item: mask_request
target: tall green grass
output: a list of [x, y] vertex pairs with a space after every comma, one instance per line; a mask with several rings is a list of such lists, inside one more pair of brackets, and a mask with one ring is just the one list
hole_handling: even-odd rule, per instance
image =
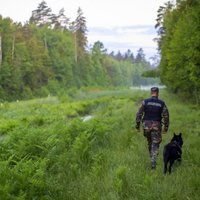
[[[0, 199], [7, 200], [28, 200], [32, 199], [65, 200], [122, 200], [126, 199], [135, 200], [172, 200], [191, 200], [199, 199], [200, 191], [199, 187], [200, 171], [199, 142], [200, 132], [199, 126], [200, 114], [199, 107], [186, 102], [181, 101], [164, 90], [161, 90], [160, 96], [168, 106], [170, 114], [170, 128], [168, 134], [163, 136], [158, 159], [157, 171], [151, 171], [146, 141], [142, 132], [138, 135], [135, 131], [135, 116], [142, 99], [149, 96], [149, 92], [132, 90], [112, 91], [82, 91], [77, 93], [73, 97], [63, 96], [1, 104], [0, 111]], [[165, 144], [169, 142], [174, 132], [182, 132], [184, 141], [183, 150], [183, 160], [180, 166], [175, 164], [171, 175], [163, 175], [162, 151]], [[93, 115], [91, 120], [83, 122], [82, 117], [88, 115]]]

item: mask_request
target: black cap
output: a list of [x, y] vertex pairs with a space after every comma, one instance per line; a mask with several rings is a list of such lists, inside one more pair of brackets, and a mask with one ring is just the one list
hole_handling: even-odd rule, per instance
[[159, 92], [159, 88], [157, 87], [152, 87], [151, 90], [151, 92]]

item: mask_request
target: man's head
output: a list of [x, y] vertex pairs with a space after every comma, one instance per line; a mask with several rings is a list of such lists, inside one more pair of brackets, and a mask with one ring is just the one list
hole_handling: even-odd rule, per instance
[[152, 87], [151, 90], [151, 95], [154, 96], [158, 96], [159, 94], [159, 88], [157, 87]]

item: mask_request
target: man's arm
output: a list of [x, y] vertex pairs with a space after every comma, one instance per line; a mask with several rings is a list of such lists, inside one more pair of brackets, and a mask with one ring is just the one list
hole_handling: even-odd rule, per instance
[[169, 114], [168, 109], [166, 105], [164, 105], [162, 113], [163, 120], [164, 126], [164, 132], [167, 132], [168, 131], [169, 123]]
[[142, 104], [139, 109], [136, 115], [136, 126], [135, 127], [137, 131], [140, 131], [140, 122], [141, 122], [144, 111], [144, 102], [143, 100]]

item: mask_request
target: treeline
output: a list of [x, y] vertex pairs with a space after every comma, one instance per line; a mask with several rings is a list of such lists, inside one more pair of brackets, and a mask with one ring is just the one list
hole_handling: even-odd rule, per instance
[[146, 60], [143, 50], [139, 49], [136, 56], [129, 50], [122, 55], [121, 52], [108, 54], [102, 42], [98, 41], [94, 43], [92, 47], [88, 48], [86, 20], [80, 7], [78, 8], [76, 20], [70, 23], [69, 18], [65, 16], [64, 9], [61, 9], [57, 15], [52, 13], [52, 10], [48, 7], [46, 2], [42, 1], [38, 6], [36, 10], [33, 10], [30, 19], [24, 24], [14, 22], [9, 18], [4, 18], [0, 15], [0, 99], [9, 100], [24, 98], [30, 98], [34, 96], [45, 96], [49, 94], [55, 94], [58, 90], [70, 88], [78, 88], [86, 86], [100, 86], [104, 87], [113, 86], [125, 86], [138, 85], [154, 81], [154, 80], [145, 79], [140, 76], [142, 72], [151, 66]]
[[158, 39], [159, 48], [161, 55], [161, 60], [159, 68], [162, 81], [175, 93], [183, 95], [187, 98], [194, 100], [199, 104], [200, 96], [200, 80], [199, 82], [200, 74], [200, 9], [200, 0], [178, 0], [174, 6], [171, 2], [166, 3], [165, 5], [160, 7], [158, 11], [158, 15], [156, 27], [158, 31], [159, 38]]

